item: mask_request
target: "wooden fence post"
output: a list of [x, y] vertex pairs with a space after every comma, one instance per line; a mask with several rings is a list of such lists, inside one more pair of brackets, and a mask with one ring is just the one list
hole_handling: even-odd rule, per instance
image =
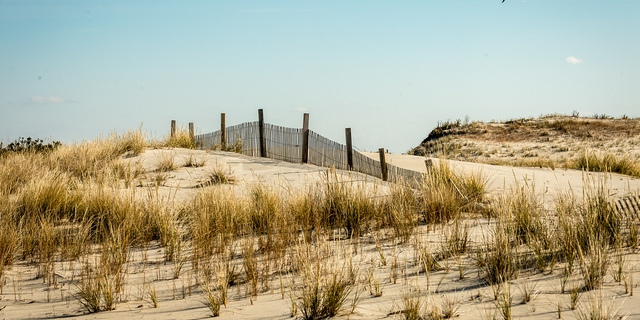
[[193, 142], [195, 142], [194, 125], [193, 121], [192, 123], [191, 121], [188, 125], [189, 129], [189, 134], [192, 141]]
[[308, 163], [308, 152], [309, 130], [309, 113], [304, 113], [303, 118], [302, 142], [302, 157], [301, 162], [304, 163]]
[[433, 163], [432, 159], [426, 159], [425, 162], [425, 166], [426, 164], [427, 171], [431, 170], [432, 166], [433, 168]]
[[352, 143], [351, 128], [345, 128], [346, 143], [347, 153], [347, 158], [348, 168], [349, 170], [353, 170], [353, 152]]
[[385, 157], [385, 149], [383, 148], [379, 148], [379, 153], [381, 166], [382, 172], [382, 180], [384, 181], [388, 181], [388, 175], [386, 162]]
[[225, 117], [226, 115], [225, 113], [221, 113], [221, 147], [224, 152], [226, 149], [226, 121]]
[[171, 120], [171, 136], [169, 137], [174, 138], [176, 131], [176, 120]]
[[258, 111], [259, 115], [259, 134], [260, 156], [262, 157], [266, 157], [266, 146], [265, 135], [264, 122], [263, 109], [259, 109]]

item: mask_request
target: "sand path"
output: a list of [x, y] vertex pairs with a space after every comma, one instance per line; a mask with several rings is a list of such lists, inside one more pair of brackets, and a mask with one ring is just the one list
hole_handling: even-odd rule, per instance
[[[615, 173], [608, 174], [593, 172], [586, 173], [580, 170], [566, 169], [533, 168], [525, 167], [512, 167], [448, 160], [454, 171], [470, 173], [482, 172], [489, 180], [489, 191], [494, 195], [503, 193], [515, 186], [528, 184], [535, 187], [536, 192], [544, 198], [545, 202], [553, 200], [560, 193], [572, 190], [577, 196], [581, 196], [586, 185], [585, 181], [594, 180], [598, 182], [604, 182], [608, 188], [612, 197], [620, 197], [632, 194], [638, 194], [640, 190], [640, 179]], [[388, 162], [399, 167], [426, 173], [425, 157], [408, 155], [387, 154], [386, 158]], [[374, 159], [379, 160], [379, 153], [366, 152], [364, 154]], [[436, 158], [429, 158], [434, 162], [441, 161]]]

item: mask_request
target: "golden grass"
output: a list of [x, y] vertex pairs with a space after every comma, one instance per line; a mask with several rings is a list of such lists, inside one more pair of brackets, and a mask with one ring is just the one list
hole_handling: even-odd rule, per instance
[[609, 172], [619, 173], [636, 177], [640, 177], [640, 161], [629, 156], [625, 155], [618, 155], [610, 153], [601, 153], [585, 150], [576, 157], [570, 161], [568, 166], [572, 168], [590, 171]]
[[[119, 165], [121, 156], [140, 147], [140, 134], [130, 133], [61, 147], [47, 154], [25, 153], [6, 154], [0, 158], [0, 269], [0, 283], [5, 272], [19, 261], [38, 266], [43, 280], [51, 288], [56, 288], [56, 261], [79, 262], [85, 271], [74, 282], [75, 295], [87, 312], [110, 311], [123, 300], [132, 248], [145, 248], [153, 244], [162, 247], [162, 262], [172, 265], [174, 279], [193, 273], [200, 282], [206, 304], [214, 315], [222, 313], [232, 286], [238, 290], [237, 298], [253, 301], [260, 295], [279, 287], [283, 297], [289, 292], [292, 314], [311, 319], [352, 313], [360, 301], [361, 289], [368, 284], [373, 292], [383, 293], [381, 279], [360, 277], [359, 263], [351, 258], [361, 252], [362, 243], [375, 243], [380, 266], [395, 270], [394, 284], [400, 271], [407, 278], [407, 263], [399, 260], [395, 252], [389, 255], [381, 248], [391, 245], [413, 253], [417, 276], [449, 268], [452, 258], [456, 260], [460, 279], [464, 279], [468, 269], [477, 270], [482, 280], [479, 285], [499, 286], [523, 272], [546, 272], [561, 263], [569, 275], [579, 269], [584, 290], [599, 288], [610, 267], [609, 248], [634, 247], [634, 241], [613, 209], [604, 183], [592, 182], [581, 200], [569, 195], [561, 197], [549, 213], [531, 187], [515, 187], [511, 192], [487, 201], [487, 178], [480, 173], [462, 174], [455, 172], [444, 158], [437, 162], [419, 184], [395, 184], [382, 196], [365, 183], [355, 182], [334, 170], [325, 171], [320, 182], [298, 190], [257, 184], [242, 192], [227, 184], [213, 184], [199, 188], [194, 198], [181, 204], [155, 197], [137, 198], [131, 182], [142, 174], [138, 168]], [[450, 296], [428, 311], [422, 298], [409, 294], [403, 300], [406, 318], [428, 315], [456, 315], [457, 298]], [[480, 203], [488, 207], [493, 222], [490, 236], [472, 241], [468, 225], [481, 223], [482, 216], [476, 214]], [[441, 246], [430, 246], [419, 232], [421, 226], [426, 226], [442, 238]], [[507, 318], [512, 298], [509, 289], [502, 289], [498, 306]], [[632, 279], [621, 272], [619, 279], [632, 283]], [[156, 307], [159, 298], [150, 287]], [[233, 176], [224, 171], [225, 180]]]
[[158, 148], [161, 147], [179, 148], [196, 149], [196, 144], [188, 129], [187, 129], [182, 125], [177, 127], [175, 132], [173, 136], [163, 137], [160, 141], [156, 141], [151, 145]]

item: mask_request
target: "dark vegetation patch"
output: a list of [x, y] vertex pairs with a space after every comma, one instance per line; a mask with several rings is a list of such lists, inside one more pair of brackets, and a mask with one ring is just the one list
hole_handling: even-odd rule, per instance
[[34, 140], [30, 137], [26, 138], [21, 137], [8, 144], [5, 148], [2, 142], [0, 142], [0, 155], [3, 155], [7, 153], [30, 152], [34, 152], [38, 153], [49, 152], [54, 150], [62, 144], [58, 141], [55, 141], [45, 144], [43, 140], [39, 139]]

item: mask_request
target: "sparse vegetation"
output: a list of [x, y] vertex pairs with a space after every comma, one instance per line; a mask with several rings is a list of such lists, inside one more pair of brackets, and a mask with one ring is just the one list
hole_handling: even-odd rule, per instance
[[568, 167], [581, 170], [619, 173], [636, 177], [640, 177], [640, 160], [631, 158], [629, 155], [619, 155], [611, 153], [597, 153], [593, 151], [585, 150], [582, 152], [568, 163]]
[[207, 180], [201, 184], [203, 185], [230, 184], [236, 182], [236, 179], [233, 174], [229, 167], [225, 167], [224, 165], [220, 164], [221, 165], [216, 164], [215, 166], [207, 170], [206, 173]]
[[176, 165], [174, 154], [173, 156], [172, 154], [167, 156], [163, 156], [161, 160], [159, 162], [157, 167], [155, 171], [158, 172], [168, 172], [176, 170], [178, 167], [177, 163]]
[[[152, 150], [168, 156], [157, 166], [146, 167], [123, 158], [142, 153], [149, 144], [140, 130], [71, 145], [60, 145], [45, 152], [7, 152], [0, 159], [0, 292], [12, 286], [16, 301], [23, 292], [15, 269], [30, 267], [49, 292], [62, 292], [58, 274], [64, 274], [74, 297], [87, 313], [113, 310], [129, 298], [131, 285], [138, 285], [139, 298], [158, 308], [179, 297], [181, 282], [183, 300], [194, 289], [213, 316], [220, 315], [222, 306], [233, 308], [236, 301], [255, 303], [265, 294], [279, 290], [295, 317], [315, 319], [355, 314], [366, 286], [381, 301], [391, 300], [397, 286], [416, 287], [397, 299], [395, 316], [405, 319], [436, 319], [457, 317], [470, 293], [449, 291], [455, 285], [473, 283], [480, 288], [470, 296], [474, 303], [483, 301], [484, 290], [492, 290], [495, 310], [505, 319], [514, 318], [518, 308], [512, 308], [514, 298], [510, 286], [525, 277], [561, 276], [562, 293], [567, 282], [571, 307], [579, 309], [580, 295], [618, 281], [627, 294], [633, 295], [633, 272], [627, 256], [637, 248], [638, 226], [616, 215], [606, 183], [585, 179], [586, 188], [582, 198], [567, 194], [547, 203], [529, 185], [518, 186], [500, 195], [488, 195], [487, 177], [480, 172], [465, 174], [455, 171], [444, 158], [437, 159], [421, 185], [397, 183], [389, 186], [361, 181], [331, 168], [323, 172], [320, 180], [303, 188], [257, 183], [246, 186], [237, 180], [227, 164], [213, 166], [194, 154], [184, 161], [189, 170], [208, 174], [203, 182], [194, 177], [193, 197], [180, 200], [159, 196], [158, 190], [175, 174], [183, 160], [174, 154], [176, 150]], [[536, 306], [537, 282], [521, 281], [522, 301]], [[581, 315], [616, 314], [595, 301]], [[573, 124], [569, 122], [543, 128], [548, 130], [574, 132]], [[143, 279], [139, 285], [128, 278], [134, 268]], [[447, 273], [454, 262], [458, 265], [456, 274]], [[454, 123], [449, 127], [461, 128], [468, 124]], [[455, 277], [453, 286], [446, 282]], [[162, 292], [165, 286], [173, 293]]]
[[194, 168], [202, 167], [206, 165], [207, 161], [207, 159], [203, 157], [204, 158], [197, 159], [199, 158], [194, 157], [193, 153], [190, 153], [188, 158], [185, 160], [184, 165], [185, 167]]
[[420, 294], [415, 291], [411, 291], [411, 292], [403, 294], [401, 308], [403, 309], [398, 313], [402, 316], [399, 318], [406, 320], [419, 320], [424, 319], [424, 316], [426, 304], [425, 298], [421, 297]]
[[[321, 319], [329, 317], [334, 317], [340, 314], [352, 312], [358, 302], [358, 289], [355, 283], [349, 278], [346, 266], [341, 266], [334, 263], [327, 265], [326, 261], [321, 260], [319, 255], [325, 244], [321, 243], [319, 247], [313, 248], [308, 244], [304, 244], [296, 249], [296, 256], [301, 269], [301, 285], [293, 294], [299, 297], [299, 302], [296, 302], [296, 309], [300, 312], [302, 319]], [[349, 309], [346, 304], [352, 294], [356, 296], [353, 300], [353, 305]]]
[[[640, 118], [632, 119], [626, 116], [616, 119], [602, 114], [591, 117], [579, 117], [575, 112], [572, 116], [554, 114], [534, 118], [509, 120], [500, 123], [490, 122], [448, 121], [437, 125], [419, 146], [409, 151], [410, 154], [434, 157], [444, 156], [451, 159], [500, 165], [526, 167], [582, 169], [594, 171], [619, 173], [640, 178], [640, 162], [638, 145], [640, 141]], [[598, 151], [604, 149], [608, 152]]]
[[511, 292], [510, 283], [508, 282], [504, 282], [503, 287], [500, 292], [501, 293], [496, 301], [496, 308], [498, 309], [504, 320], [509, 320], [513, 319], [513, 296]]
[[188, 129], [187, 129], [182, 125], [177, 127], [173, 135], [167, 137], [162, 140], [155, 143], [155, 146], [158, 147], [181, 148], [194, 149], [196, 148], [196, 144], [193, 138], [190, 134]]
[[613, 305], [615, 301], [614, 297], [607, 299], [608, 303], [603, 297], [602, 291], [598, 293], [593, 293], [589, 298], [587, 305], [579, 308], [576, 313], [576, 318], [579, 320], [610, 320], [619, 319], [624, 318], [619, 315], [619, 309], [614, 309]]
[[211, 312], [213, 317], [217, 317], [220, 316], [220, 310], [222, 305], [225, 304], [223, 294], [222, 295], [223, 290], [212, 288], [208, 280], [203, 281], [202, 289], [204, 294], [204, 298], [202, 302]]

